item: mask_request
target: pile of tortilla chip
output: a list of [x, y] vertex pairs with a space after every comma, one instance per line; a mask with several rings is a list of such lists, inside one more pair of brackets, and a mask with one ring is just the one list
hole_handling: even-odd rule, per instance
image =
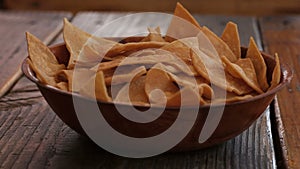
[[276, 63], [270, 83], [267, 79], [267, 66], [252, 36], [246, 54], [242, 57], [237, 24], [228, 22], [220, 38], [205, 26], [201, 26], [182, 5], [178, 2], [172, 19], [165, 36], [161, 35], [160, 28], [148, 28], [149, 34], [144, 37], [137, 37], [130, 41], [126, 40], [120, 42], [91, 35], [74, 26], [65, 18], [64, 22], [63, 35], [70, 57], [68, 63], [63, 64], [59, 62], [49, 48], [38, 39], [29, 33], [26, 34], [28, 43], [29, 63], [39, 81], [63, 90], [76, 93], [102, 101], [147, 106], [153, 104], [170, 106], [193, 105], [198, 104], [203, 105], [217, 103], [228, 103], [248, 99], [272, 89], [279, 84], [281, 75], [279, 59], [275, 54]]

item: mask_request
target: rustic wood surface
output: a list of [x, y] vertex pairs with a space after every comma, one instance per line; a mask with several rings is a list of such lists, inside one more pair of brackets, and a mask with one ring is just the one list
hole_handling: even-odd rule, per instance
[[300, 16], [278, 16], [276, 17], [266, 17], [259, 19], [260, 23], [262, 32], [263, 40], [263, 44], [268, 52], [273, 54], [276, 52], [279, 54], [281, 61], [287, 64], [293, 71], [293, 78], [290, 84], [280, 92], [278, 93], [277, 97], [277, 101], [275, 105], [275, 116], [276, 120], [279, 130], [279, 135], [280, 139], [279, 145], [283, 148], [281, 153], [283, 157], [284, 161], [282, 161], [283, 165], [287, 168], [291, 168], [296, 169], [300, 168], [300, 146], [299, 142], [300, 138], [300, 119], [299, 110], [298, 106], [300, 105], [300, 84], [299, 80], [300, 72], [300, 64], [299, 60], [300, 52]]
[[[73, 11], [88, 10], [113, 11], [173, 11], [175, 5], [178, 0], [166, 0], [168, 1], [154, 0], [144, 1], [142, 2], [138, 0], [118, 0], [110, 1], [88, 0], [83, 1], [65, 0], [64, 1], [58, 0], [45, 1], [41, 0], [4, 0], [4, 6], [10, 9], [45, 10], [69, 10]], [[288, 13], [299, 13], [300, 5], [298, 0], [270, 1], [272, 0], [228, 0], [198, 1], [180, 0], [188, 9], [195, 13], [208, 14], [208, 13], [221, 14], [236, 14], [261, 15], [271, 14]]]
[[[35, 86], [25, 78], [22, 78], [8, 95], [0, 99], [0, 168], [112, 168], [168, 168], [172, 169], [197, 168], [207, 168], [211, 169], [228, 168], [276, 168], [276, 164], [269, 117], [269, 109], [247, 130], [237, 137], [215, 147], [197, 151], [180, 153], [169, 153], [145, 159], [130, 159], [117, 156], [109, 153], [101, 149], [86, 138], [77, 134], [62, 122], [49, 107]], [[242, 44], [247, 45], [249, 36], [254, 36], [258, 42], [260, 40], [257, 23], [255, 19], [250, 17], [231, 17], [209, 16], [196, 16], [201, 25], [206, 25], [215, 31], [220, 34], [227, 21], [232, 20], [239, 24], [242, 38]], [[89, 32], [93, 32], [112, 19], [125, 14], [118, 13], [116, 14], [111, 13], [78, 13], [71, 21], [77, 26]], [[147, 29], [141, 25], [146, 22], [150, 22], [160, 24], [160, 20], [156, 18], [152, 18], [139, 17], [134, 20], [126, 19], [138, 29]], [[32, 33], [45, 40], [50, 34], [56, 37], [52, 31], [46, 32], [40, 28], [33, 28]], [[115, 27], [116, 31], [106, 36], [120, 36], [124, 32], [123, 27]], [[20, 49], [26, 55], [25, 43], [23, 40]], [[24, 13], [19, 13], [15, 18], [24, 17]], [[19, 47], [15, 46], [7, 49], [14, 51]], [[49, 27], [50, 23], [49, 19], [43, 27]], [[60, 35], [53, 43], [61, 41]], [[20, 25], [16, 24], [19, 28], [14, 31], [20, 31]], [[1, 67], [1, 76], [5, 72]], [[17, 38], [25, 37], [22, 35], [14, 37]], [[2, 38], [0, 42], [6, 46]], [[61, 26], [60, 21], [56, 24]], [[163, 25], [161, 29], [166, 29]]]
[[39, 12], [16, 12], [0, 11], [0, 33], [1, 37], [0, 44], [1, 48], [0, 53], [0, 65], [1, 69], [0, 88], [0, 97], [5, 94], [21, 75], [20, 70], [20, 65], [27, 53], [26, 50], [27, 50], [25, 40], [25, 32], [28, 31], [37, 36], [47, 44], [57, 35], [61, 28], [62, 22], [62, 17], [71, 17], [70, 13], [66, 13], [60, 12], [61, 13]]

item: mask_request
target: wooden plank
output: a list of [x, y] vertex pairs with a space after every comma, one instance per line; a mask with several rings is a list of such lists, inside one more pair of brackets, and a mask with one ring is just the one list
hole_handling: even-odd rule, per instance
[[[35, 94], [29, 91], [33, 88], [25, 80], [21, 79], [15, 87], [13, 91], [0, 100], [0, 150], [0, 168], [105, 168], [163, 168], [167, 169], [206, 168], [214, 169], [231, 168], [275, 168], [274, 152], [272, 142], [272, 135], [270, 131], [269, 110], [254, 123], [249, 129], [237, 137], [217, 146], [202, 150], [189, 152], [167, 153], [154, 157], [143, 159], [130, 159], [117, 156], [104, 151], [86, 138], [78, 135], [64, 124], [52, 111], [44, 100], [39, 97], [31, 97]], [[247, 43], [247, 37], [252, 36], [259, 37], [256, 33], [257, 27], [256, 22], [253, 18], [245, 17], [241, 17], [197, 16], [202, 25], [206, 25], [213, 28], [219, 35], [229, 19], [241, 24], [240, 29], [243, 33], [242, 35], [243, 43]], [[103, 13], [91, 13], [79, 13], [73, 18], [72, 22], [79, 27], [89, 32], [93, 32], [109, 21], [107, 18], [116, 18], [123, 14]], [[138, 29], [145, 29], [142, 23], [149, 22], [157, 23], [161, 22], [160, 18], [148, 18], [141, 16], [135, 20], [126, 18], [132, 25]], [[110, 29], [118, 29], [108, 36], [118, 36], [127, 31], [121, 27], [114, 27]], [[27, 88], [20, 83], [29, 85]], [[167, 29], [163, 25], [161, 29]], [[29, 99], [24, 99], [30, 95]]]
[[62, 25], [62, 17], [71, 17], [71, 14], [62, 12], [58, 13], [44, 12], [18, 12], [0, 11], [0, 29], [1, 39], [0, 44], [1, 48], [0, 53], [0, 65], [1, 69], [0, 76], [1, 76], [0, 83], [0, 97], [5, 94], [16, 81], [22, 74], [20, 70], [20, 65], [23, 60], [27, 54], [25, 38], [25, 31], [28, 31], [37, 36], [47, 44], [52, 40], [61, 29]]
[[[142, 3], [138, 0], [127, 0], [125, 1], [121, 0], [107, 1], [89, 0], [83, 1], [63, 0], [65, 1], [56, 0], [48, 1], [38, 0], [32, 1], [34, 0], [4, 0], [6, 7], [10, 9], [45, 10], [66, 10], [77, 11], [88, 10], [111, 11], [173, 11], [175, 5], [178, 0], [173, 0], [163, 1], [159, 0], [143, 1]], [[225, 0], [195, 1], [181, 0], [180, 2], [184, 4], [187, 8], [193, 12], [198, 13], [205, 14], [209, 13], [220, 14], [233, 14], [264, 15], [268, 14], [289, 13], [299, 13], [300, 4], [298, 0], [293, 0], [277, 1], [275, 2], [271, 0]]]
[[299, 39], [300, 33], [300, 18], [298, 14], [294, 16], [288, 16], [266, 17], [261, 18], [259, 21], [263, 38], [263, 44], [268, 52], [272, 54], [276, 52], [279, 54], [281, 62], [285, 63], [292, 69], [294, 74], [291, 83], [280, 92], [277, 95], [277, 102], [275, 107], [276, 117], [278, 119], [274, 119], [279, 123], [278, 129], [281, 144], [279, 146], [283, 148], [282, 153], [285, 161], [282, 162], [285, 167], [290, 168], [300, 168], [300, 146], [299, 142], [300, 138], [300, 121], [299, 110], [298, 106], [300, 103], [300, 88], [299, 84], [300, 68], [299, 57], [300, 49], [299, 47], [300, 43]]

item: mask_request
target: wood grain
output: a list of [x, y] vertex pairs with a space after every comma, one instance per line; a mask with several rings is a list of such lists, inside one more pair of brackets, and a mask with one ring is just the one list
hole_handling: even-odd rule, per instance
[[71, 17], [70, 13], [66, 13], [60, 12], [56, 13], [46, 12], [18, 12], [0, 11], [0, 29], [1, 39], [0, 44], [1, 48], [0, 53], [0, 65], [1, 69], [0, 76], [0, 97], [5, 94], [20, 77], [21, 75], [20, 69], [20, 65], [23, 60], [27, 54], [25, 37], [25, 33], [27, 30], [42, 40], [47, 44], [52, 40], [61, 29], [62, 25], [62, 17]]
[[300, 138], [300, 122], [299, 109], [298, 107], [300, 103], [300, 83], [299, 78], [300, 74], [300, 64], [299, 60], [300, 52], [300, 43], [299, 39], [300, 35], [300, 20], [299, 16], [295, 15], [296, 16], [266, 17], [260, 19], [260, 23], [262, 32], [263, 40], [263, 44], [268, 52], [273, 54], [276, 52], [279, 54], [281, 62], [287, 64], [293, 71], [293, 78], [290, 84], [277, 94], [277, 102], [278, 106], [275, 107], [277, 120], [279, 123], [279, 134], [281, 141], [280, 140], [283, 155], [286, 161], [283, 161], [283, 165], [288, 168], [293, 168], [297, 169], [300, 168], [300, 146], [299, 142]]
[[[22, 78], [8, 95], [0, 99], [0, 168], [110, 168], [126, 168], [135, 169], [144, 168], [184, 169], [201, 168], [218, 169], [232, 168], [234, 169], [271, 168], [276, 168], [269, 116], [269, 109], [247, 130], [235, 138], [216, 146], [202, 150], [189, 152], [167, 153], [154, 157], [142, 159], [130, 159], [117, 156], [103, 150], [86, 138], [78, 135], [63, 123], [52, 111], [36, 89], [28, 80]], [[260, 40], [257, 30], [256, 20], [250, 17], [231, 17], [209, 16], [196, 16], [202, 25], [206, 25], [211, 28], [219, 34], [221, 33], [227, 21], [232, 20], [242, 25], [240, 27], [243, 44], [248, 44], [248, 36], [255, 36], [256, 40]], [[107, 23], [112, 19], [123, 15], [121, 14], [88, 12], [78, 14], [71, 20], [75, 25], [89, 32], [93, 32]], [[165, 24], [158, 18], [154, 18], [145, 20], [145, 16], [140, 16], [134, 19], [128, 19], [128, 23], [136, 27], [136, 31], [143, 31], [146, 27], [141, 25], [150, 22], [160, 24]], [[119, 36], [126, 32], [127, 25], [123, 25], [123, 27], [113, 27], [114, 31], [110, 32], [109, 36]], [[61, 35], [55, 42], [61, 41]]]
[[[77, 11], [88, 10], [115, 11], [173, 11], [175, 5], [178, 0], [167, 0], [169, 1], [154, 0], [144, 1], [142, 2], [138, 0], [125, 0], [104, 1], [92, 0], [80, 1], [66, 0], [62, 1], [58, 0], [47, 1], [39, 0], [4, 0], [5, 6], [10, 9], [49, 10], [69, 10], [79, 12]], [[189, 10], [195, 13], [207, 14], [208, 13], [221, 14], [264, 15], [269, 14], [292, 13], [299, 13], [300, 6], [299, 1], [295, 0], [276, 1], [268, 0], [225, 0], [227, 1], [220, 0], [202, 1], [198, 1], [180, 0]]]

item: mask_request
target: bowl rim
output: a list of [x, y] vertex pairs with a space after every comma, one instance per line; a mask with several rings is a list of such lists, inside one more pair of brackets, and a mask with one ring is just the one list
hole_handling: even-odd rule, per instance
[[[217, 103], [195, 106], [196, 105], [180, 106], [171, 106], [165, 107], [157, 105], [152, 105], [152, 107], [170, 109], [178, 109], [180, 108], [189, 109], [197, 107], [202, 108], [208, 108], [224, 106], [235, 105], [250, 102], [261, 99], [265, 97], [276, 93], [290, 82], [293, 76], [293, 73], [291, 69], [287, 64], [281, 63], [280, 62], [281, 72], [281, 78], [280, 82], [276, 87], [261, 94], [254, 96], [250, 98], [233, 102], [227, 103]], [[90, 98], [79, 94], [67, 91], [61, 90], [53, 86], [46, 84], [45, 84], [38, 80], [28, 62], [29, 58], [29, 56], [27, 56], [22, 62], [21, 69], [25, 76], [31, 81], [40, 87], [45, 88], [53, 92], [55, 92], [61, 94], [70, 96], [74, 96], [89, 100], [93, 100], [94, 101], [95, 99]], [[139, 108], [149, 108], [149, 106], [143, 105], [138, 105], [114, 102], [108, 102], [97, 100], [96, 100], [98, 103], [105, 104], [111, 104], [115, 105], [116, 104], [124, 106], [133, 106]], [[57, 44], [48, 46], [50, 49], [58, 47], [65, 45], [65, 43], [59, 43]], [[261, 52], [264, 56], [274, 59], [270, 55], [262, 51]]]

